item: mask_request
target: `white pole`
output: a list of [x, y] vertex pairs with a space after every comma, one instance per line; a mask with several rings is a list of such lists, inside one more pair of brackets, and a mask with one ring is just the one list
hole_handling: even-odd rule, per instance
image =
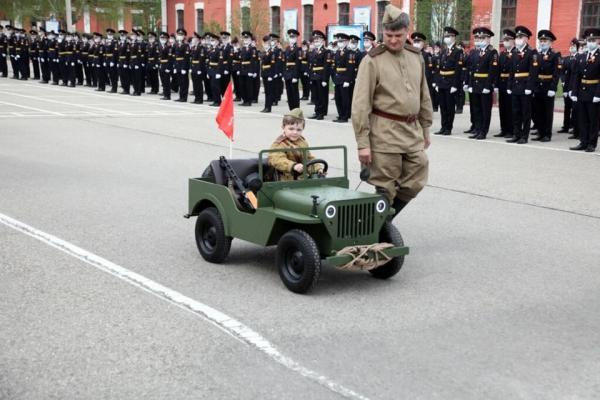
[[165, 0], [161, 0], [161, 27], [162, 31], [167, 32], [167, 1]]
[[67, 31], [71, 31], [72, 29], [72, 13], [71, 0], [65, 0], [66, 2], [66, 29]]
[[232, 144], [233, 140], [229, 139], [229, 159], [232, 159]]

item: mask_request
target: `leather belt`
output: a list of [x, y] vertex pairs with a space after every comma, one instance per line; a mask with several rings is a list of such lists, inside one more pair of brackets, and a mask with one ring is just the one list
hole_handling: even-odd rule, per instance
[[134, 55], [130, 56], [130, 59], [137, 59], [137, 56], [132, 56]]
[[251, 61], [242, 61], [241, 64], [243, 65], [247, 65], [251, 64]]
[[336, 72], [344, 72], [348, 69], [344, 67], [338, 67], [337, 69], [336, 67]]
[[105, 56], [112, 57], [113, 55], [113, 53], [106, 53]]
[[192, 60], [191, 63], [194, 64], [198, 64], [201, 62], [198, 60]]
[[502, 78], [509, 78], [510, 76], [510, 74], [508, 73], [501, 73], [500, 76]]
[[271, 67], [271, 65], [263, 65], [262, 67], [263, 71], [265, 69], [270, 69]]
[[549, 80], [553, 79], [553, 75], [540, 75], [542, 74], [538, 75], [538, 78], [542, 80]]
[[184, 57], [176, 57], [175, 60], [178, 61], [183, 61], [184, 59]]
[[590, 80], [583, 79], [580, 81], [584, 84], [596, 84], [600, 83], [600, 79]]
[[320, 71], [324, 69], [324, 67], [313, 67], [312, 70], [315, 71]]
[[295, 66], [296, 64], [296, 62], [288, 62], [287, 61], [286, 66]]
[[160, 63], [165, 63], [169, 62], [169, 60], [160, 60]]
[[440, 75], [445, 76], [450, 76], [455, 74], [457, 72], [455, 71], [440, 71]]
[[220, 64], [217, 62], [209, 62], [209, 65], [212, 66], [217, 66]]
[[477, 78], [487, 78], [489, 77], [489, 73], [474, 73], [474, 77]]
[[372, 109], [372, 114], [377, 115], [384, 118], [402, 122], [411, 123], [413, 123], [417, 121], [418, 116], [416, 115], [409, 115], [405, 116], [387, 113], [383, 111], [376, 109]]
[[128, 57], [124, 56], [119, 56], [119, 59], [125, 59]]
[[515, 73], [514, 76], [516, 78], [522, 78], [529, 77], [529, 72], [521, 72], [519, 73]]

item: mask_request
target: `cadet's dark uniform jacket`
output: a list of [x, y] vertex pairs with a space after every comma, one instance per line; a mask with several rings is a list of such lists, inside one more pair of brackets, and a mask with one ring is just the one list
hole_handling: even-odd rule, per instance
[[511, 60], [513, 60], [508, 89], [512, 91], [512, 95], [523, 95], [525, 90], [529, 90], [534, 91], [537, 83], [539, 66], [539, 59], [537, 51], [528, 46], [527, 46], [521, 51], [515, 50]]
[[491, 92], [494, 88], [498, 75], [499, 68], [498, 63], [498, 52], [490, 46], [488, 46], [482, 51], [476, 51], [473, 62], [472, 71], [469, 75], [469, 81], [468, 86], [473, 88], [473, 93], [482, 93], [485, 88]]
[[448, 89], [452, 87], [459, 88], [462, 82], [462, 70], [464, 61], [463, 50], [455, 46], [442, 50], [438, 66], [437, 77], [437, 84], [440, 89]]

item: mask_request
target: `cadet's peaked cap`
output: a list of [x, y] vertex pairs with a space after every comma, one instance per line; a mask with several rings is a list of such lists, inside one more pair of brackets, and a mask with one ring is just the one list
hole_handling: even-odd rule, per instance
[[369, 39], [373, 41], [377, 38], [375, 36], [372, 32], [368, 31], [365, 31], [363, 34], [363, 38]]
[[98, 37], [102, 37], [103, 36], [102, 34], [98, 32], [94, 32], [93, 35], [94, 36]]
[[221, 31], [220, 34], [222, 36], [231, 36], [231, 34], [229, 32], [225, 31]]
[[532, 36], [532, 33], [527, 27], [523, 26], [516, 26], [515, 29], [516, 36], [527, 36], [528, 38]]
[[321, 37], [319, 38], [325, 39], [325, 35], [322, 31], [318, 30], [315, 30], [312, 32], [312, 36], [315, 37]]
[[144, 36], [145, 34], [143, 30], [136, 30], [135, 33], [136, 31], [137, 35]]
[[276, 34], [272, 33], [269, 34], [270, 38], [275, 39], [280, 39], [280, 36]]
[[33, 30], [30, 30], [29, 33], [30, 35], [34, 35], [34, 36], [38, 34], [37, 31]]
[[68, 32], [64, 31], [66, 30], [60, 29], [58, 31], [59, 34], [65, 34]]
[[413, 40], [420, 40], [424, 41], [427, 40], [426, 35], [422, 34], [424, 33], [417, 32], [413, 32], [410, 37]]
[[584, 36], [585, 39], [591, 38], [593, 39], [600, 38], [600, 29], [595, 28], [585, 29], [583, 37]]
[[218, 41], [219, 37], [219, 36], [213, 33], [208, 33], [208, 36], [213, 39], [217, 39]]
[[515, 39], [516, 37], [516, 33], [513, 31], [509, 29], [505, 29], [504, 31], [503, 29], [503, 38], [506, 39]]
[[339, 32], [341, 33], [335, 33], [334, 37], [339, 40], [348, 40], [349, 38], [349, 36], [347, 34]]
[[252, 37], [252, 33], [249, 31], [243, 31], [241, 34], [242, 37], [246, 38], [250, 38]]
[[46, 29], [44, 27], [40, 27], [38, 30], [40, 31], [38, 32], [41, 32], [46, 33]]
[[181, 28], [177, 30], [176, 33], [179, 34], [186, 36], [187, 36], [187, 31], [185, 29]]
[[284, 117], [291, 117], [299, 119], [304, 120], [304, 117], [303, 112], [301, 108], [295, 108], [291, 110], [288, 113], [284, 114]]
[[193, 37], [200, 39], [203, 37], [197, 32], [194, 32], [193, 35]]
[[114, 34], [115, 32], [116, 31], [112, 28], [107, 28], [106, 31], [106, 33], [110, 33]]
[[478, 27], [472, 30], [473, 35], [483, 37], [487, 36], [488, 37], [493, 37], [494, 35], [494, 33], [489, 29], [485, 27]]
[[289, 29], [287, 32], [287, 33], [289, 36], [293, 35], [298, 36], [300, 35], [299, 31], [298, 31], [295, 29]]
[[538, 39], [548, 39], [554, 41], [556, 40], [556, 36], [549, 30], [540, 30], [538, 33]]
[[397, 20], [402, 14], [402, 10], [399, 8], [391, 4], [388, 4], [385, 8], [384, 14], [382, 19], [382, 23], [385, 24], [393, 22]]
[[360, 41], [360, 38], [358, 36], [354, 35], [349, 35], [349, 40], [354, 41]]
[[166, 32], [162, 31], [160, 34], [160, 37], [163, 38], [168, 38], [169, 36], [170, 35]]
[[150, 31], [146, 34], [150, 37], [150, 36], [155, 38], [157, 37], [157, 33], [152, 31]]
[[570, 45], [574, 45], [578, 46], [579, 44], [579, 40], [576, 38], [572, 38], [570, 42]]
[[456, 36], [460, 35], [459, 34], [459, 33], [455, 28], [447, 26], [446, 28], [445, 26], [443, 30], [444, 34], [448, 34]]
[[266, 36], [263, 36], [262, 40], [265, 42], [270, 41], [270, 39], [271, 39], [269, 35], [264, 35]]
[[122, 34], [127, 35], [128, 33], [128, 31], [122, 29], [118, 31], [121, 35]]

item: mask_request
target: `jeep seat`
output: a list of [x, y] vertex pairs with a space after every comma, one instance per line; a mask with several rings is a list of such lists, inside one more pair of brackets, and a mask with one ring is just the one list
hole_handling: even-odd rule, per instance
[[[253, 173], [258, 173], [258, 158], [249, 158], [247, 159], [230, 159], [228, 160], [233, 169], [241, 180], [245, 182], [247, 176]], [[221, 166], [219, 160], [213, 160], [210, 164], [213, 172], [216, 184], [227, 185], [227, 173]], [[271, 169], [266, 158], [263, 162], [263, 168], [264, 174]]]

